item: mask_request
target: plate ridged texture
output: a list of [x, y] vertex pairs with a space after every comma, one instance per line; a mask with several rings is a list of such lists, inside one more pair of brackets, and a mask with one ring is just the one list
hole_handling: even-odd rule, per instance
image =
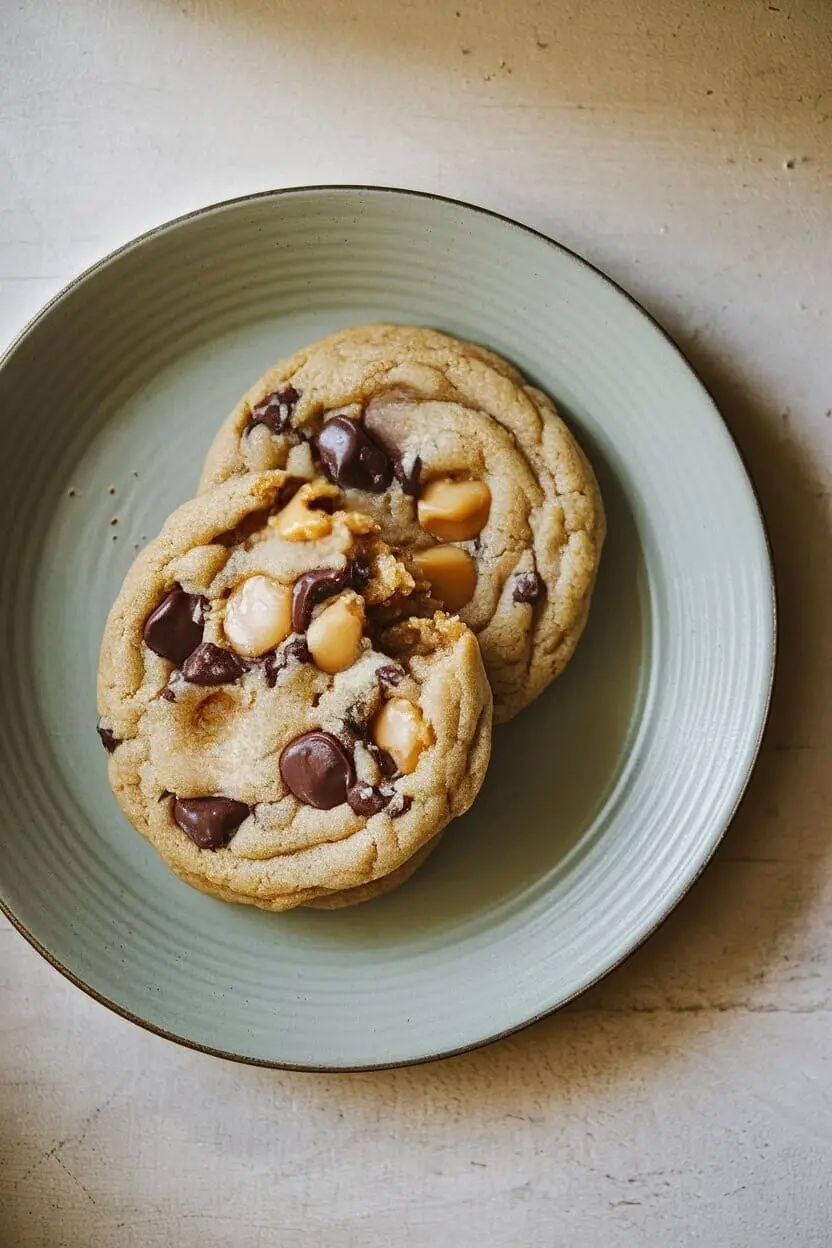
[[[451, 202], [393, 192], [334, 188], [277, 194], [224, 205], [162, 229], [106, 261], [63, 294], [15, 345], [0, 371], [0, 507], [3, 521], [0, 803], [4, 818], [0, 897], [17, 922], [64, 968], [118, 1008], [191, 1042], [253, 1059], [300, 1066], [349, 1067], [409, 1061], [464, 1047], [515, 1027], [566, 1000], [622, 958], [666, 914], [712, 851], [736, 805], [754, 758], [767, 707], [774, 645], [771, 570], [757, 508], [741, 462], [713, 405], [678, 353], [634, 304], [575, 256], [505, 221]], [[124, 822], [107, 787], [103, 753], [94, 734], [94, 678], [103, 619], [135, 551], [195, 487], [203, 453], [239, 394], [278, 357], [336, 328], [375, 319], [425, 323], [502, 351], [558, 401], [596, 464], [609, 511], [610, 535], [589, 628], [574, 663], [532, 708], [496, 734], [494, 763], [477, 804], [405, 889], [355, 911], [270, 915], [215, 902], [181, 885]]]

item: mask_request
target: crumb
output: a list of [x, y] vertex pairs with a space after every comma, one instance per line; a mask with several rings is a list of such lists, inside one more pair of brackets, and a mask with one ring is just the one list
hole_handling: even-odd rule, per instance
[[74, 488], [69, 488], [67, 492], [68, 497], [72, 498], [77, 496], [77, 490]]
[[783, 168], [787, 170], [793, 170], [795, 167], [795, 163], [796, 163], [794, 158], [789, 158], [783, 163]]
[[112, 540], [115, 541], [119, 540], [118, 539], [118, 535], [117, 534], [113, 534], [112, 536]]
[[134, 478], [138, 478], [139, 474], [138, 471], [133, 471], [133, 474], [132, 474]]
[[119, 517], [115, 516], [110, 519], [110, 525], [112, 526], [116, 525], [119, 521]]
[[108, 488], [108, 493], [109, 495], [113, 495], [116, 493], [116, 489], [114, 485], [110, 485]]

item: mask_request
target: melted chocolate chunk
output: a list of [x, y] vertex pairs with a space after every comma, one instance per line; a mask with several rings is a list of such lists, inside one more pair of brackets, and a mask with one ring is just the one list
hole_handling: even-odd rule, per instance
[[397, 818], [403, 815], [409, 811], [413, 804], [413, 800], [411, 796], [396, 792], [395, 797], [390, 801], [389, 812], [391, 818]]
[[265, 676], [267, 683], [272, 689], [275, 685], [279, 674], [293, 661], [304, 663], [309, 661], [310, 655], [305, 639], [301, 636], [293, 636], [278, 650], [273, 651], [266, 655], [262, 661]]
[[325, 472], [328, 478], [343, 488], [353, 488], [381, 494], [389, 487], [393, 473], [393, 466], [386, 452], [367, 433], [360, 423], [345, 416], [335, 416], [325, 422], [316, 440], [317, 449]]
[[395, 458], [393, 465], [394, 476], [401, 486], [404, 493], [412, 497], [418, 496], [421, 476], [422, 464], [421, 457], [417, 455], [407, 467], [402, 458]]
[[100, 718], [97, 723], [96, 730], [103, 746], [108, 753], [112, 753], [120, 743], [120, 739], [116, 738], [111, 728], [106, 726], [104, 720]]
[[169, 686], [161, 692], [160, 697], [168, 702], [173, 703], [176, 701], [174, 690]]
[[397, 777], [401, 774], [395, 761], [392, 756], [386, 751], [377, 746], [373, 746], [372, 751], [376, 756], [381, 772], [386, 779], [393, 779]]
[[402, 451], [390, 436], [389, 428], [385, 428], [384, 410], [392, 401], [393, 405], [412, 403], [418, 397], [413, 393], [396, 388], [370, 400], [364, 413], [364, 422], [370, 433], [392, 462], [393, 474], [407, 496], [418, 496], [422, 467], [422, 459], [418, 454], [411, 459], [408, 453]]
[[383, 788], [359, 781], [350, 787], [347, 793], [347, 801], [353, 811], [360, 816], [369, 817], [377, 813], [389, 804], [396, 791], [387, 785]]
[[202, 642], [191, 653], [181, 667], [182, 676], [189, 682], [201, 686], [212, 686], [230, 683], [237, 680], [245, 670], [245, 666], [233, 652], [219, 647], [210, 642]]
[[169, 592], [146, 620], [143, 631], [143, 638], [148, 647], [158, 655], [180, 666], [202, 640], [204, 619], [204, 599], [188, 594], [178, 586]]
[[313, 607], [322, 600], [339, 592], [349, 586], [351, 578], [351, 568], [342, 569], [317, 569], [304, 574], [296, 582], [293, 590], [292, 611], [292, 628], [295, 633], [305, 633], [311, 618]]
[[303, 734], [288, 744], [281, 753], [279, 763], [281, 776], [288, 789], [302, 802], [319, 809], [330, 809], [347, 801], [347, 793], [355, 781], [354, 764], [339, 740], [328, 732], [316, 730]]
[[353, 560], [350, 567], [350, 584], [352, 588], [361, 593], [369, 582], [371, 575], [371, 569], [369, 560], [365, 554], [358, 554]]
[[276, 509], [274, 506], [256, 510], [243, 517], [235, 527], [215, 536], [212, 542], [229, 548], [246, 543], [254, 534], [265, 528], [270, 517]]
[[348, 715], [343, 719], [339, 733], [339, 739], [347, 746], [351, 748], [363, 737], [363, 731], [361, 726], [357, 720]]
[[[301, 478], [290, 477], [280, 488], [274, 509], [277, 512], [289, 503], [305, 482]], [[322, 500], [315, 500], [316, 503]]]
[[257, 424], [265, 425], [273, 434], [282, 434], [290, 428], [292, 414], [300, 396], [291, 384], [281, 390], [273, 392], [253, 408], [246, 430], [246, 433]]
[[375, 677], [382, 690], [388, 690], [398, 688], [406, 676], [404, 669], [397, 664], [386, 664], [376, 669]]
[[174, 820], [200, 849], [216, 850], [227, 845], [240, 825], [250, 814], [250, 807], [244, 803], [224, 797], [219, 796], [185, 799], [175, 797], [172, 810]]
[[535, 571], [516, 575], [513, 593], [513, 602], [530, 604], [537, 601], [541, 594], [544, 587], [542, 579]]

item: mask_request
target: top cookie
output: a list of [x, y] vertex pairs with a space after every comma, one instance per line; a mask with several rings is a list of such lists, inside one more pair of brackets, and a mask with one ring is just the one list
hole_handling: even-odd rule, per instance
[[604, 512], [592, 468], [547, 396], [527, 383], [509, 363], [485, 349], [425, 328], [379, 324], [344, 330], [301, 351], [269, 370], [249, 391], [226, 420], [209, 451], [199, 486], [202, 490], [240, 473], [281, 467], [310, 478], [320, 470], [345, 491], [348, 505], [374, 517], [385, 540], [409, 553], [415, 571], [432, 584], [435, 598], [476, 633], [494, 695], [494, 721], [506, 721], [529, 703], [566, 665], [584, 628], [605, 531]]
[[107, 621], [98, 669], [99, 734], [109, 753], [110, 784], [130, 821], [184, 880], [221, 898], [279, 910], [310, 903], [343, 904], [371, 896], [378, 881], [395, 884], [417, 865], [446, 824], [470, 806], [484, 778], [490, 750], [491, 698], [476, 640], [465, 624], [441, 612], [410, 619], [411, 606], [422, 609], [411, 572], [379, 538], [369, 517], [344, 507], [341, 491], [322, 479], [303, 485], [279, 471], [236, 477], [180, 507], [134, 564]]

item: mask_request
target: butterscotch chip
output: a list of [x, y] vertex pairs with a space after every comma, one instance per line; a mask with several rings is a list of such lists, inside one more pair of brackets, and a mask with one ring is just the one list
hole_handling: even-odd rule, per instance
[[382, 706], [374, 719], [372, 727], [372, 738], [375, 744], [393, 758], [399, 770], [404, 774], [410, 774], [415, 770], [423, 752], [433, 741], [433, 734], [418, 706], [403, 698], [393, 698]]
[[365, 620], [363, 601], [357, 593], [343, 595], [325, 606], [309, 625], [305, 636], [312, 659], [322, 671], [332, 674], [343, 671], [354, 664], [360, 653]]
[[414, 553], [413, 562], [417, 570], [430, 584], [433, 596], [440, 601], [446, 610], [456, 612], [466, 605], [473, 597], [476, 590], [477, 574], [475, 562], [465, 550], [451, 545], [439, 545]]
[[258, 657], [273, 649], [291, 633], [292, 596], [290, 589], [265, 575], [255, 575], [243, 581], [232, 593], [224, 606], [223, 630], [226, 638], [237, 653], [250, 658]]
[[417, 507], [417, 515], [421, 528], [443, 541], [463, 541], [479, 536], [488, 519], [491, 502], [491, 495], [488, 485], [481, 481], [446, 479], [433, 480], [425, 486], [421, 493]]
[[323, 481], [314, 481], [301, 486], [288, 503], [269, 521], [285, 539], [291, 541], [313, 541], [326, 536], [332, 531], [332, 520], [327, 511], [314, 505], [324, 500], [333, 500], [339, 497], [339, 491]]
[[378, 524], [365, 514], [360, 512], [351, 511], [344, 514], [344, 522], [351, 531], [357, 535], [365, 535], [373, 532], [377, 532], [379, 528]]

